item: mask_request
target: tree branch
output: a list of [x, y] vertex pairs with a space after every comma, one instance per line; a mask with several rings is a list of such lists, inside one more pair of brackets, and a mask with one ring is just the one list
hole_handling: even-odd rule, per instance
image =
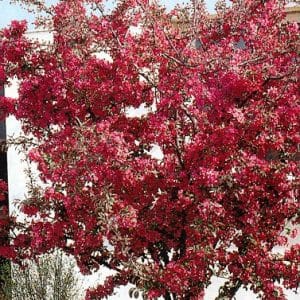
[[219, 294], [215, 300], [229, 300], [233, 298], [241, 286], [242, 285], [242, 281], [238, 279], [233, 283], [232, 283], [229, 281], [226, 282], [219, 290]]

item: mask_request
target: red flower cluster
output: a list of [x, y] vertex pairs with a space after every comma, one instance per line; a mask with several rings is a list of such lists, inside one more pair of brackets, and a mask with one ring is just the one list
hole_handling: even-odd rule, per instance
[[6, 195], [8, 188], [7, 183], [4, 181], [0, 179], [0, 202], [6, 199]]

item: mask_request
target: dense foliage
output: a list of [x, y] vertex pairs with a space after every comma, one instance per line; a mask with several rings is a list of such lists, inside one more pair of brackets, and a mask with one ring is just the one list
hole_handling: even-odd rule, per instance
[[[154, 1], [140, 0], [118, 1], [112, 11], [104, 7], [103, 1], [61, 1], [48, 8], [40, 1], [26, 0], [27, 5], [36, 5], [41, 14], [37, 24], [51, 29], [54, 41], [49, 44], [26, 38], [26, 22], [15, 22], [0, 32], [0, 81], [5, 82], [14, 77], [19, 78], [19, 97], [15, 99], [1, 97], [2, 114], [12, 114], [20, 121], [27, 136], [28, 157], [37, 165], [44, 188], [35, 189], [22, 207], [23, 213], [33, 217], [29, 225], [13, 224], [18, 229], [9, 246], [1, 247], [1, 253], [17, 261], [57, 248], [74, 255], [83, 273], [89, 273], [103, 266], [115, 271], [103, 284], [87, 293], [87, 299], [101, 299], [111, 294], [115, 287], [132, 283], [150, 299], [162, 296], [166, 299], [202, 299], [213, 275], [227, 278], [226, 284], [219, 290], [219, 299], [232, 298], [241, 286], [247, 286], [264, 299], [284, 299], [282, 288], [296, 289], [299, 285], [300, 244], [288, 245], [298, 235], [295, 226], [299, 223], [299, 178], [300, 108], [297, 75], [299, 68], [297, 61], [298, 25], [284, 22], [284, 1], [268, 0], [233, 0], [229, 8], [220, 0], [215, 17], [209, 16], [201, 1], [193, 1], [188, 6], [168, 12]], [[286, 252], [276, 253], [275, 246], [287, 246]], [[138, 115], [134, 108], [140, 108]]]
[[32, 260], [24, 260], [21, 266], [13, 264], [10, 268], [7, 265], [6, 274], [1, 278], [6, 284], [4, 289], [6, 297], [0, 299], [29, 300], [76, 300], [80, 299], [79, 286], [80, 281], [76, 272], [74, 262], [61, 251], [56, 251], [51, 254], [45, 254], [37, 258], [36, 261]]

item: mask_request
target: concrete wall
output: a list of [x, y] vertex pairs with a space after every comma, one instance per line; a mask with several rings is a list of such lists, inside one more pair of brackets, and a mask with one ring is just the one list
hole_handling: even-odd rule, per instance
[[287, 15], [286, 19], [289, 21], [294, 22], [298, 22], [299, 24], [300, 20], [300, 6], [294, 5], [291, 3], [289, 7], [286, 8]]

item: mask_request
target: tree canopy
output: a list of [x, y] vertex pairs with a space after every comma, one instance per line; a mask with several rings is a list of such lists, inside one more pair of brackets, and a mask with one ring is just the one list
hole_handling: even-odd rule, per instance
[[[296, 227], [299, 223], [299, 169], [300, 117], [298, 74], [298, 25], [284, 21], [284, 0], [233, 0], [228, 8], [223, 0], [218, 2], [215, 16], [209, 15], [202, 1], [191, 1], [188, 5], [168, 11], [154, 1], [142, 0], [119, 0], [110, 11], [101, 0], [79, 1], [61, 1], [48, 7], [42, 1], [24, 0], [25, 4], [38, 10], [37, 25], [48, 29], [54, 35], [51, 44], [26, 37], [26, 22], [13, 21], [9, 27], [0, 31], [0, 81], [8, 84], [11, 77], [19, 79], [19, 98], [1, 97], [2, 116], [12, 114], [21, 122], [26, 137], [23, 141], [29, 159], [37, 165], [42, 186], [31, 186], [29, 196], [21, 206], [22, 212], [32, 218], [23, 225], [17, 219], [1, 220], [2, 228], [12, 225], [16, 233], [8, 244], [0, 248], [1, 254], [17, 261], [59, 248], [75, 257], [82, 272], [87, 274], [105, 266], [114, 272], [101, 286], [87, 292], [86, 299], [102, 299], [112, 294], [115, 287], [132, 283], [149, 299], [203, 299], [205, 289], [215, 275], [226, 279], [226, 284], [220, 289], [218, 299], [232, 299], [240, 287], [246, 286], [266, 300], [285, 299], [282, 288], [297, 289], [299, 285], [300, 244], [290, 242], [298, 235]], [[276, 252], [276, 246], [286, 246], [285, 252]], [[139, 108], [141, 114], [129, 113]]]

